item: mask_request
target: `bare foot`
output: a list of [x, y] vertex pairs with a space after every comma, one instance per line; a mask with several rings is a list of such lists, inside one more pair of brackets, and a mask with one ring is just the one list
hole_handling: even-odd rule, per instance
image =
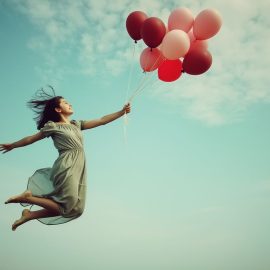
[[23, 224], [29, 220], [30, 212], [30, 210], [26, 209], [25, 208], [22, 212], [22, 215], [20, 219], [15, 221], [13, 225], [12, 224], [12, 229], [14, 232], [17, 228], [19, 226]]
[[5, 203], [5, 204], [12, 203], [22, 203], [27, 202], [27, 198], [28, 198], [32, 196], [32, 194], [30, 190], [26, 190], [26, 191], [19, 195], [9, 198]]

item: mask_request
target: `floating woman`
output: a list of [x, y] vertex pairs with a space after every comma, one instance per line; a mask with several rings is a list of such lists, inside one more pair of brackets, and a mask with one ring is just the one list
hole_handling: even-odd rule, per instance
[[15, 203], [20, 203], [24, 206], [31, 205], [36, 205], [43, 208], [39, 210], [23, 209], [21, 218], [15, 221], [11, 229], [15, 231], [17, 227], [31, 220], [36, 219], [45, 224], [50, 225], [54, 225], [64, 223], [72, 220], [82, 215], [85, 206], [86, 186], [86, 168], [85, 155], [83, 147], [83, 141], [82, 130], [94, 128], [111, 122], [130, 112], [130, 103], [126, 104], [122, 110], [116, 112], [97, 119], [86, 121], [70, 120], [70, 116], [74, 113], [72, 107], [62, 96], [56, 96], [52, 87], [53, 95], [49, 95], [42, 89], [36, 93], [36, 97], [28, 102], [29, 107], [33, 109], [37, 115], [35, 118], [39, 132], [35, 134], [22, 139], [13, 143], [0, 144], [0, 151], [7, 152], [15, 148], [25, 146], [31, 144], [47, 137], [51, 137], [59, 154], [52, 167], [37, 170], [33, 176], [29, 178], [27, 190], [21, 194], [10, 198], [5, 202], [6, 204]]

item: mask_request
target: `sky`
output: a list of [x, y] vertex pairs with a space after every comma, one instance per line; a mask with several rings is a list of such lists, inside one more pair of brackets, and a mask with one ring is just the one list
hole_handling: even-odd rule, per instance
[[[52, 85], [58, 95], [64, 96], [73, 106], [75, 112], [72, 118], [82, 120], [94, 119], [121, 109], [130, 95], [139, 89], [140, 82], [144, 82], [144, 88], [131, 104], [132, 108], [126, 125], [123, 118], [95, 129], [83, 131], [88, 173], [88, 185], [86, 209], [80, 218], [65, 224], [54, 226], [47, 226], [37, 221], [32, 221], [18, 228], [16, 232], [11, 231], [12, 222], [19, 218], [22, 210], [21, 206], [0, 204], [1, 218], [0, 260], [2, 269], [11, 270], [24, 268], [45, 270], [51, 267], [61, 270], [82, 269], [105, 270], [139, 269], [156, 270], [266, 270], [270, 269], [270, 215], [269, 211], [270, 199], [270, 141], [270, 89], [268, 49], [270, 45], [269, 29], [270, 21], [268, 14], [270, 3], [262, 0], [193, 1], [119, 0], [112, 1], [96, 0], [0, 0], [0, 109], [1, 143], [13, 142], [37, 132], [33, 112], [25, 105], [38, 89]], [[211, 68], [204, 74], [197, 76], [183, 74], [177, 81], [170, 83], [159, 81], [156, 72], [143, 75], [139, 62], [140, 52], [146, 47], [141, 39], [136, 45], [126, 32], [125, 22], [128, 15], [135, 10], [144, 11], [150, 17], [159, 17], [166, 23], [171, 12], [177, 7], [188, 7], [195, 17], [201, 11], [207, 8], [217, 9], [223, 18], [220, 32], [208, 41], [213, 60]], [[37, 169], [51, 166], [58, 154], [50, 138], [23, 148], [16, 149], [0, 157], [1, 182], [0, 199], [2, 203], [10, 196], [25, 191], [28, 179]]]

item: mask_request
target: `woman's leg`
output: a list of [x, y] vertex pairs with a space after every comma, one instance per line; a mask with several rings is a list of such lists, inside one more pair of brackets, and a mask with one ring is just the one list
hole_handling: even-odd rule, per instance
[[59, 204], [50, 199], [44, 198], [42, 198], [31, 196], [24, 202], [27, 203], [37, 205], [42, 207], [50, 211], [55, 213], [55, 215], [60, 215], [60, 213]]
[[27, 209], [23, 210], [21, 218], [18, 220], [16, 220], [12, 226], [12, 230], [15, 231], [17, 227], [31, 220], [36, 219], [49, 217], [58, 216], [59, 214], [59, 213], [45, 209], [40, 210], [36, 211], [31, 211]]
[[12, 230], [14, 230], [15, 231], [17, 227], [31, 220], [36, 219], [50, 217], [58, 216], [61, 215], [59, 204], [50, 199], [37, 197], [33, 196], [32, 195], [31, 191], [25, 191], [25, 192], [19, 195], [12, 197], [6, 201], [6, 205], [8, 203], [24, 203], [37, 205], [42, 207], [46, 209], [44, 209], [36, 211], [31, 211], [27, 209], [23, 210], [21, 218], [18, 220], [16, 220], [12, 226]]
[[50, 199], [37, 197], [33, 196], [32, 195], [31, 191], [25, 191], [25, 192], [19, 195], [12, 197], [5, 202], [6, 204], [11, 203], [25, 203], [34, 204], [42, 207], [50, 211], [57, 213], [58, 216], [60, 213], [59, 206], [57, 203]]

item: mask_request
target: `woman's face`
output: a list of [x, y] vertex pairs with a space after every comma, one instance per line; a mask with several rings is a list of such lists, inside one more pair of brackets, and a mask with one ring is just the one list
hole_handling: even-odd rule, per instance
[[60, 111], [57, 112], [67, 115], [69, 115], [73, 114], [73, 112], [72, 105], [68, 103], [65, 99], [61, 99], [60, 102], [59, 107]]

